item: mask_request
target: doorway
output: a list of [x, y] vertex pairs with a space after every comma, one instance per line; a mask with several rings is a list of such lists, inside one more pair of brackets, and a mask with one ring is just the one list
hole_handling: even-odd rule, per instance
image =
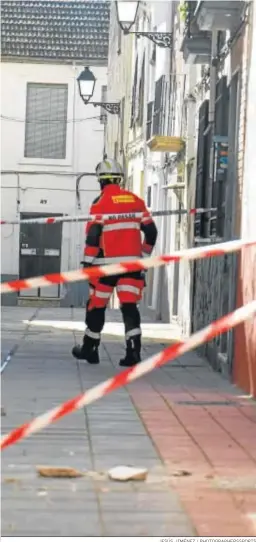
[[[62, 223], [44, 224], [20, 224], [20, 241], [19, 264], [19, 273], [20, 279], [26, 279], [30, 277], [35, 277], [50, 273], [60, 273], [61, 264]], [[52, 285], [52, 286], [27, 290], [21, 290], [19, 294], [22, 297], [47, 298], [60, 298], [60, 285]], [[51, 214], [31, 213], [21, 213], [20, 219], [46, 218], [52, 216]], [[54, 216], [62, 216], [60, 213]]]

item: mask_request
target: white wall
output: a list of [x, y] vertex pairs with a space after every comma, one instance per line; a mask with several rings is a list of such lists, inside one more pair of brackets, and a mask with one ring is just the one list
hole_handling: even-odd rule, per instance
[[[98, 119], [84, 120], [90, 117], [100, 116], [100, 108], [84, 104], [79, 96], [76, 79], [83, 67], [59, 65], [16, 63], [2, 63], [1, 94], [1, 115], [15, 120], [2, 119], [1, 130], [1, 170], [6, 173], [2, 175], [2, 218], [11, 220], [19, 217], [19, 212], [32, 212], [77, 214], [76, 195], [76, 173], [86, 172], [93, 173], [96, 165], [103, 155], [104, 135], [104, 127]], [[26, 99], [26, 86], [28, 82], [37, 83], [51, 83], [68, 84], [67, 143], [65, 160], [32, 159], [24, 158]], [[83, 252], [84, 224], [65, 225], [63, 229], [62, 252], [62, 270], [75, 268], [80, 260]], [[19, 226], [12, 227], [6, 226], [2, 228], [2, 274], [19, 274]], [[80, 183], [81, 205], [80, 213], [87, 214], [91, 202], [99, 192], [96, 177], [83, 177]], [[107, 67], [91, 67], [97, 80], [93, 100], [101, 102], [101, 87], [107, 83]], [[40, 176], [31, 173], [42, 172]], [[44, 199], [47, 203], [40, 203]]]
[[120, 116], [109, 114], [106, 130], [106, 150], [109, 157], [114, 157], [115, 143], [118, 142], [118, 153], [117, 158], [122, 163], [124, 158], [121, 146], [121, 133], [123, 130], [123, 145], [125, 150], [128, 141], [131, 107], [132, 73], [132, 51], [135, 38], [132, 34], [126, 36], [122, 33], [117, 21], [115, 2], [111, 2], [109, 37], [109, 54], [108, 77], [108, 90], [107, 97], [109, 102], [121, 102], [125, 97], [124, 111], [122, 111]]
[[[76, 178], [73, 174], [47, 175], [43, 173], [39, 175], [29, 174], [14, 174], [3, 174], [1, 182], [1, 215], [3, 219], [14, 220], [19, 217], [19, 213], [26, 212], [50, 213], [52, 216], [63, 213], [72, 215], [79, 214], [87, 214], [91, 203], [98, 193], [95, 178], [90, 176], [81, 181], [80, 195], [81, 199], [81, 211], [78, 211], [76, 203], [76, 193], [75, 189]], [[82, 258], [84, 237], [84, 223], [67, 224], [63, 225], [61, 270], [70, 270], [79, 267], [79, 263]], [[19, 225], [13, 226], [2, 226], [1, 231], [1, 273], [5, 275], [19, 275]], [[42, 204], [40, 200], [46, 200], [47, 204]]]
[[[166, 181], [163, 168], [164, 162], [164, 154], [156, 152], [152, 153], [146, 145], [145, 148], [145, 181], [146, 187], [151, 186], [151, 191], [153, 200], [152, 210], [163, 210], [167, 205], [166, 197], [167, 193], [162, 188]], [[163, 48], [156, 46], [156, 60], [154, 65], [149, 64], [146, 95], [147, 97], [147, 102], [154, 101], [155, 91], [155, 82], [163, 75], [165, 75], [166, 93], [164, 109], [165, 113], [165, 129], [167, 129], [168, 119], [168, 107], [170, 63], [171, 50], [167, 48]], [[151, 17], [150, 28], [162, 32], [171, 32], [172, 3], [165, 1], [155, 1], [149, 3], [151, 10]], [[157, 314], [162, 316], [161, 313], [162, 297], [169, 298], [169, 293], [163, 290], [163, 270], [155, 269], [154, 274], [152, 304], [152, 308]], [[158, 228], [158, 237], [157, 246], [155, 252], [159, 254], [170, 251], [170, 247], [166, 248], [166, 229], [171, 218], [164, 217], [156, 219], [156, 223]], [[172, 285], [172, 269], [168, 267], [165, 271], [168, 276], [167, 288], [171, 291]], [[152, 51], [152, 44], [148, 41], [149, 57], [151, 59]]]

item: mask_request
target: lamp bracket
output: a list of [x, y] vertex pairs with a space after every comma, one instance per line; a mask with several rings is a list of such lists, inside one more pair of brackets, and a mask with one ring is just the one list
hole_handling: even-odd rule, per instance
[[91, 103], [95, 107], [99, 106], [106, 110], [108, 113], [113, 114], [120, 115], [120, 103], [118, 102], [88, 102]]
[[160, 47], [165, 48], [172, 48], [173, 41], [173, 37], [172, 33], [158, 32], [129, 32], [134, 34], [139, 38], [144, 36], [151, 40], [154, 43]]

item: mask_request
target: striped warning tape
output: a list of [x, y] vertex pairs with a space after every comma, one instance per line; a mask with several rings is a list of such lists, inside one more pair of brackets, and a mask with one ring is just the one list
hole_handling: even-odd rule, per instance
[[256, 244], [256, 239], [251, 240], [236, 240], [204, 247], [198, 247], [174, 252], [170, 254], [147, 258], [127, 261], [128, 262], [108, 265], [94, 266], [88, 268], [59, 273], [48, 274], [38, 277], [26, 279], [20, 279], [3, 283], [1, 284], [0, 289], [1, 294], [14, 292], [27, 289], [43, 287], [71, 282], [86, 280], [112, 275], [125, 274], [126, 272], [146, 270], [153, 267], [158, 267], [174, 261], [199, 259], [214, 256], [222, 255], [240, 250], [244, 247]]
[[226, 332], [237, 325], [250, 318], [256, 315], [256, 300], [214, 322], [202, 330], [194, 334], [185, 341], [171, 346], [133, 367], [124, 371], [83, 393], [65, 402], [59, 406], [43, 414], [11, 431], [10, 433], [2, 437], [0, 444], [1, 450], [16, 443], [17, 442], [28, 437], [32, 434], [55, 422], [61, 418], [86, 406], [110, 393], [120, 387], [128, 384], [149, 372], [197, 347], [202, 344], [213, 339], [217, 335]]
[[59, 222], [85, 222], [91, 220], [120, 220], [134, 218], [141, 218], [149, 216], [157, 217], [164, 216], [186, 214], [194, 215], [197, 214], [201, 214], [213, 211], [217, 211], [216, 207], [207, 209], [203, 208], [193, 208], [195, 209], [187, 210], [184, 209], [180, 210], [166, 210], [160, 211], [131, 213], [115, 214], [99, 214], [95, 215], [59, 216], [25, 219], [17, 220], [19, 219], [11, 220], [1, 220], [0, 225], [34, 224], [51, 224]]

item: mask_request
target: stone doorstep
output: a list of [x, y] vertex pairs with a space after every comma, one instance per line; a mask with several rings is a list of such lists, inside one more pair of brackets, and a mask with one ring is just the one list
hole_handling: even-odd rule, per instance
[[42, 298], [24, 297], [18, 296], [17, 301], [17, 306], [20, 307], [34, 307], [47, 308], [49, 307], [60, 308], [60, 306], [61, 298]]
[[[172, 343], [181, 341], [181, 336], [177, 329], [168, 324], [150, 323], [152, 324], [142, 323], [141, 327], [142, 331], [142, 339], [147, 342], [166, 343]], [[68, 317], [67, 321], [63, 320], [45, 320], [35, 319], [29, 323], [30, 329], [35, 327], [38, 328], [46, 328], [65, 331], [84, 332], [85, 326], [84, 321], [73, 321]], [[103, 339], [113, 338], [119, 340], [124, 338], [124, 328], [122, 322], [106, 322], [102, 334]]]

